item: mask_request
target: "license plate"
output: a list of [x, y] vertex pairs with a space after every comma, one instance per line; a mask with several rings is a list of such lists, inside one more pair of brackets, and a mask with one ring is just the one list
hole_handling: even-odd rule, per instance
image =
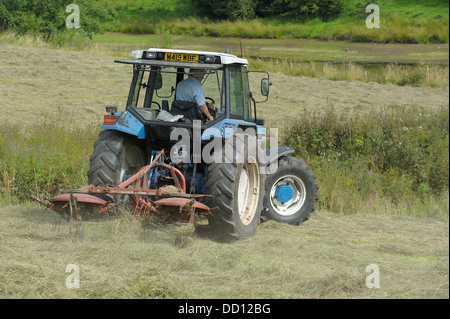
[[181, 62], [179, 61], [186, 62], [191, 62], [198, 63], [199, 57], [198, 55], [191, 54], [171, 53], [166, 53], [165, 56], [165, 60], [170, 61], [176, 61]]

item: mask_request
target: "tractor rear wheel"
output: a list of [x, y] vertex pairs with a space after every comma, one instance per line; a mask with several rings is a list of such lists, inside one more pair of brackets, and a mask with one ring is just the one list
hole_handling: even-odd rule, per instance
[[[99, 138], [95, 143], [93, 153], [90, 158], [90, 168], [87, 173], [88, 177], [88, 181], [90, 185], [99, 186], [117, 186], [129, 177], [137, 172], [141, 167], [145, 166], [145, 156], [142, 150], [139, 146], [136, 139], [125, 136], [117, 131], [105, 130], [99, 134]], [[111, 195], [106, 194], [98, 196], [105, 200], [117, 202], [125, 200], [124, 195]]]
[[[264, 195], [264, 188], [265, 176], [260, 174], [259, 164], [255, 156], [249, 156], [247, 147], [244, 145], [245, 155], [239, 160], [228, 158], [226, 162], [224, 154], [222, 163], [217, 163], [213, 162], [208, 168], [208, 178], [206, 184], [206, 193], [214, 196], [214, 198], [208, 199], [206, 203], [211, 209], [211, 215], [208, 217], [210, 230], [215, 237], [221, 241], [230, 241], [244, 239], [254, 235], [260, 220], [260, 217]], [[235, 152], [237, 148], [233, 145]]]
[[315, 204], [318, 199], [318, 187], [315, 176], [303, 160], [292, 157], [285, 156], [278, 160], [278, 170], [271, 175], [267, 175], [265, 188], [266, 194], [264, 201], [264, 207], [266, 210], [263, 214], [263, 216], [276, 221], [297, 225], [309, 219], [310, 215], [315, 209]]

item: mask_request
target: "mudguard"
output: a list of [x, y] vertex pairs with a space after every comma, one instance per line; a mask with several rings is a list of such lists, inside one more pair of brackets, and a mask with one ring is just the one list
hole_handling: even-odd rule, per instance
[[266, 161], [268, 167], [271, 163], [285, 155], [290, 154], [295, 152], [295, 149], [292, 148], [287, 146], [281, 146], [277, 148], [273, 148], [266, 151]]
[[258, 140], [265, 140], [266, 132], [265, 128], [254, 123], [248, 122], [240, 120], [226, 118], [221, 121], [207, 128], [202, 134], [201, 138], [202, 142], [208, 142], [214, 138], [219, 138], [228, 139], [233, 136], [236, 129], [241, 128], [244, 130], [249, 127], [255, 127], [256, 131], [258, 135]]
[[119, 115], [117, 122], [113, 125], [102, 125], [102, 129], [114, 130], [119, 131], [135, 136], [139, 139], [145, 139], [146, 135], [145, 134], [145, 128], [143, 124], [137, 119], [133, 115], [126, 111], [120, 113], [116, 113], [116, 115]]

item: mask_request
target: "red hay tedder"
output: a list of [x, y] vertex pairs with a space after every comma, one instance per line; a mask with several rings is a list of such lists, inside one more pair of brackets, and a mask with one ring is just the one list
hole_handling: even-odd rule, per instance
[[[41, 200], [33, 196], [31, 197], [39, 203], [61, 215], [65, 220], [69, 221], [72, 219], [84, 220], [92, 218], [102, 214], [108, 214], [108, 210], [115, 208], [118, 204], [116, 202], [106, 201], [97, 196], [104, 194], [126, 197], [125, 201], [135, 206], [133, 215], [138, 216], [150, 216], [154, 215], [164, 217], [170, 220], [180, 222], [187, 222], [193, 226], [198, 219], [198, 215], [208, 213], [211, 208], [195, 200], [198, 198], [213, 197], [212, 196], [203, 194], [190, 194], [186, 193], [186, 182], [182, 173], [176, 168], [161, 161], [164, 157], [164, 150], [161, 150], [151, 164], [143, 167], [135, 174], [116, 187], [112, 186], [96, 186], [90, 185], [82, 187], [78, 189], [68, 190], [56, 189], [64, 194], [56, 196], [46, 201]], [[149, 172], [155, 168], [166, 170], [170, 175], [174, 182], [175, 186], [170, 185], [156, 189], [150, 189], [148, 180]]]

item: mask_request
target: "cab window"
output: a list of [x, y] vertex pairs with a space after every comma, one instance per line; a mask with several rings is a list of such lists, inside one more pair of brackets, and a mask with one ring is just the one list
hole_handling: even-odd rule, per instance
[[[153, 120], [161, 109], [170, 111], [172, 103], [176, 97], [176, 88], [179, 82], [188, 77], [189, 69], [170, 67], [164, 67], [145, 65], [135, 65], [132, 85], [128, 100], [127, 105], [140, 114], [147, 120]], [[223, 79], [225, 78], [223, 69], [211, 70], [207, 71], [202, 81], [202, 86], [207, 98], [205, 102], [210, 102], [214, 101], [217, 109], [216, 118], [225, 112], [225, 93]], [[242, 80], [238, 80], [241, 86]]]
[[248, 82], [247, 77], [246, 68], [241, 66], [229, 66], [230, 78], [230, 117], [237, 119], [249, 119], [249, 103], [247, 91], [248, 89]]

